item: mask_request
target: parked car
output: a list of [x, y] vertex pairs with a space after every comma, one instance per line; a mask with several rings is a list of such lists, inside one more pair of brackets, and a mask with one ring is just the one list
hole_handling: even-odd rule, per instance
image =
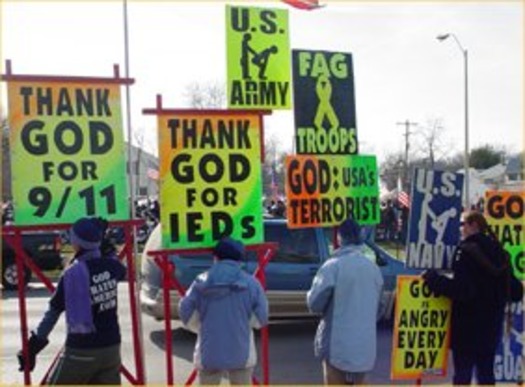
[[[265, 268], [267, 295], [269, 302], [271, 318], [298, 317], [311, 316], [306, 305], [306, 294], [318, 269], [329, 257], [332, 249], [333, 229], [312, 228], [288, 229], [286, 219], [264, 219], [264, 233], [266, 241], [279, 243], [279, 247], [277, 253]], [[159, 225], [152, 232], [143, 252], [141, 267], [142, 280], [140, 295], [141, 310], [157, 319], [164, 319], [163, 299], [160, 269], [148, 252], [161, 249], [161, 233]], [[372, 241], [367, 241], [365, 245], [366, 256], [378, 264], [384, 277], [384, 285], [379, 315], [380, 319], [389, 320], [393, 317], [394, 296], [397, 274], [414, 274], [420, 272], [413, 269], [405, 268], [404, 263], [391, 256]], [[187, 288], [198, 274], [208, 269], [212, 263], [212, 256], [207, 254], [183, 256], [170, 255], [169, 260], [175, 264], [175, 276], [183, 287]], [[170, 290], [170, 306], [171, 318], [178, 318], [178, 304], [180, 297], [176, 290]], [[248, 252], [244, 267], [247, 272], [253, 273], [257, 267], [257, 258], [255, 252]]]
[[[62, 269], [66, 259], [61, 255], [61, 236], [60, 232], [50, 231], [36, 231], [34, 232], [24, 232], [22, 235], [22, 247], [26, 253], [40, 269], [46, 271], [51, 270]], [[16, 267], [15, 252], [2, 235], [2, 255], [1, 280], [4, 290], [13, 290], [17, 288], [18, 280], [18, 276]], [[28, 283], [32, 276], [32, 272], [28, 267], [24, 265], [24, 284]]]

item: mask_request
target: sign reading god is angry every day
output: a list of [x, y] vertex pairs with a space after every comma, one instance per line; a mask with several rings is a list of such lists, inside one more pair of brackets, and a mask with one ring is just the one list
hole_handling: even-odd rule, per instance
[[100, 216], [110, 220], [121, 220], [129, 218], [128, 190], [120, 104], [120, 84], [134, 81], [116, 77], [109, 78], [59, 77], [11, 74], [8, 65], [8, 73], [2, 77], [8, 84], [10, 140], [13, 190], [16, 225], [23, 225], [71, 223], [83, 216]]
[[287, 200], [287, 214], [289, 228], [325, 226], [337, 226], [350, 215], [362, 225], [379, 224], [380, 210], [377, 168], [375, 156], [333, 156], [297, 155], [286, 157], [286, 179], [285, 184]]
[[159, 162], [162, 240], [164, 248], [190, 248], [213, 247], [224, 233], [249, 244], [261, 243], [263, 239], [262, 222], [261, 142], [262, 118], [259, 112], [243, 112], [184, 110], [143, 110], [147, 114], [158, 114], [159, 144]]
[[284, 10], [226, 6], [227, 69], [227, 83], [228, 107], [232, 109], [291, 109], [291, 87], [288, 12]]
[[292, 50], [294, 97], [294, 107], [297, 154], [358, 154], [358, 147], [356, 121], [352, 58], [351, 54], [321, 51]]
[[419, 276], [397, 276], [396, 300], [391, 371], [391, 379], [419, 379], [440, 376], [446, 376], [450, 331], [451, 304], [449, 299], [443, 296], [437, 297], [432, 293]]

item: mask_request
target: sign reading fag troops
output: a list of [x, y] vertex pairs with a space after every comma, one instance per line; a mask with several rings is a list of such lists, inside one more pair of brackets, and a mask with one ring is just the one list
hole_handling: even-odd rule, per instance
[[[488, 191], [485, 195], [485, 215], [490, 227], [509, 254], [510, 262], [515, 276], [523, 281], [525, 277], [524, 271], [525, 231], [523, 221], [525, 192], [514, 192]], [[503, 326], [504, 335], [498, 348], [495, 360], [495, 376], [498, 381], [522, 381], [524, 376], [524, 360], [523, 301], [507, 305], [507, 313], [511, 313], [512, 321], [511, 327]]]
[[9, 119], [15, 217], [17, 225], [71, 223], [83, 216], [101, 216], [110, 220], [121, 220], [129, 218], [129, 205], [127, 199], [128, 193], [120, 101], [120, 86], [115, 79], [108, 78], [105, 85], [99, 78], [95, 84], [87, 78], [85, 82], [56, 77], [35, 77], [43, 80], [34, 81], [24, 80], [24, 76], [8, 76]]
[[291, 109], [291, 94], [290, 57], [288, 15], [287, 10], [226, 6], [227, 69], [227, 84], [228, 108], [233, 109]]
[[351, 54], [321, 51], [292, 50], [292, 54], [294, 89], [294, 104], [296, 143], [297, 154], [335, 154], [346, 155], [358, 153], [358, 147], [356, 121], [352, 58]]
[[164, 248], [187, 248], [212, 247], [225, 233], [248, 244], [262, 243], [263, 239], [262, 222], [262, 207], [259, 202], [262, 195], [261, 172], [261, 112], [243, 112], [183, 110], [153, 110], [158, 116], [159, 144], [159, 160], [162, 239]]
[[461, 211], [461, 200], [463, 181], [463, 175], [447, 172], [421, 169], [417, 168], [414, 172], [413, 178], [411, 211], [410, 212], [406, 266], [414, 268], [423, 268], [450, 269], [452, 265], [452, 260], [455, 249], [459, 241], [459, 234]]
[[391, 379], [417, 379], [446, 376], [447, 371], [450, 330], [451, 304], [450, 299], [443, 296], [436, 297], [425, 284], [420, 276], [397, 276], [395, 318], [393, 336], [393, 345], [391, 369]]

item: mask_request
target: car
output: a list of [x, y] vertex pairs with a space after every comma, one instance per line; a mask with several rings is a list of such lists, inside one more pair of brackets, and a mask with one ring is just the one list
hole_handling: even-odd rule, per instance
[[[265, 268], [266, 292], [269, 302], [270, 318], [290, 318], [312, 316], [306, 305], [306, 294], [319, 267], [328, 259], [333, 248], [333, 228], [305, 228], [291, 229], [287, 227], [286, 219], [264, 219], [264, 229], [265, 241], [278, 243], [278, 251]], [[142, 255], [140, 301], [142, 311], [158, 320], [165, 319], [161, 277], [161, 272], [153, 257], [147, 252], [161, 249], [161, 231], [159, 225], [152, 232], [146, 244]], [[384, 284], [379, 314], [379, 319], [388, 321], [392, 319], [397, 275], [420, 273], [414, 269], [406, 268], [403, 262], [393, 257], [371, 240], [365, 242], [365, 255], [379, 266], [384, 278]], [[174, 254], [169, 256], [169, 260], [175, 265], [175, 277], [184, 288], [188, 287], [197, 275], [209, 268], [213, 262], [211, 254], [201, 254], [182, 256]], [[172, 319], [178, 319], [178, 303], [181, 297], [176, 290], [170, 290], [170, 314]], [[254, 252], [248, 251], [243, 269], [252, 274], [257, 268], [257, 258]]]
[[[61, 253], [62, 240], [60, 232], [56, 231], [30, 231], [22, 233], [22, 245], [23, 249], [28, 256], [39, 269], [44, 271], [57, 270], [62, 270], [66, 259]], [[6, 241], [2, 235], [2, 252], [1, 281], [4, 290], [13, 290], [17, 288], [18, 282], [18, 276], [16, 266], [16, 255], [14, 249]], [[32, 276], [32, 272], [28, 267], [24, 265], [24, 285], [27, 285]]]

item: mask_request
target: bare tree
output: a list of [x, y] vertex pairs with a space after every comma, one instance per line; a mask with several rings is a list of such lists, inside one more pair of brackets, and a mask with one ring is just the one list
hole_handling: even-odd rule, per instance
[[184, 95], [189, 106], [196, 109], [219, 108], [224, 108], [226, 105], [226, 92], [224, 86], [216, 82], [211, 82], [203, 83], [193, 82], [187, 86]]
[[440, 161], [449, 154], [452, 145], [446, 143], [445, 138], [446, 130], [441, 118], [432, 118], [427, 120], [426, 125], [420, 127], [416, 132], [419, 136], [420, 139], [418, 148], [422, 158], [428, 161], [425, 166], [433, 170], [437, 161]]
[[381, 164], [379, 173], [382, 180], [385, 184], [388, 190], [394, 189], [397, 185], [397, 181], [402, 175], [404, 168], [404, 154], [401, 152], [395, 152], [387, 155], [385, 159]]

